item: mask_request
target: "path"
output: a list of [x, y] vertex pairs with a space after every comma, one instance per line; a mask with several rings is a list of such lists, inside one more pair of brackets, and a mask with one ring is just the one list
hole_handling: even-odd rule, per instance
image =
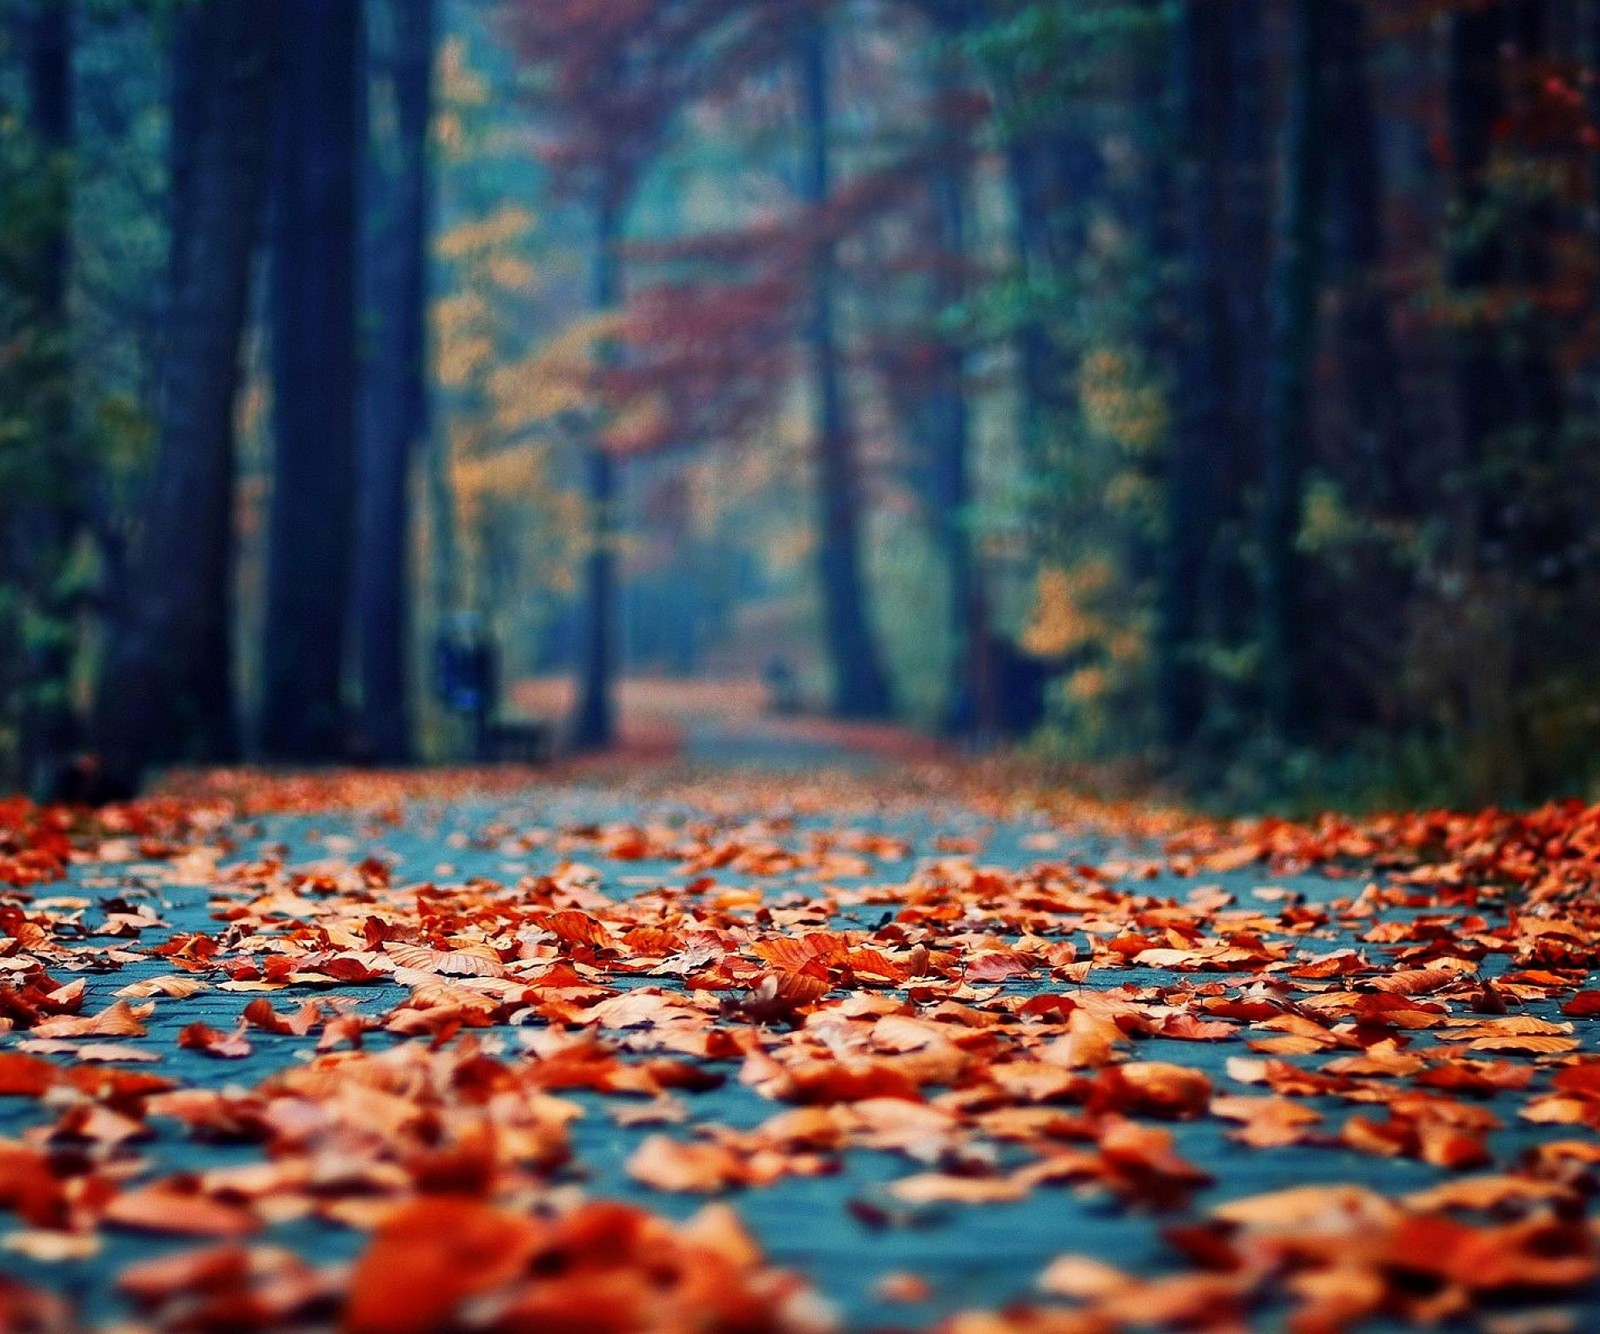
[[[1282, 1256], [1259, 1275], [1198, 1271], [1162, 1230], [1185, 1223], [1193, 1251], [1219, 1204], [1299, 1185], [1347, 1183], [1376, 1193], [1317, 1197], [1309, 1222], [1280, 1201], [1263, 1230], [1311, 1253], [1342, 1226], [1383, 1247], [1338, 1279], [1388, 1321], [1513, 1299], [1600, 1320], [1587, 1237], [1560, 1220], [1583, 1214], [1590, 1151], [1588, 1087], [1552, 1101], [1552, 1078], [1594, 1044], [1588, 1018], [1564, 1018], [1556, 1005], [1582, 978], [1525, 956], [1502, 916], [1418, 884], [1385, 898], [1348, 873], [1276, 875], [1228, 854], [1173, 863], [1139, 827], [1111, 833], [947, 799], [899, 796], [891, 765], [809, 782], [738, 771], [688, 783], [553, 783], [487, 797], [454, 790], [399, 806], [378, 786], [379, 812], [333, 806], [213, 821], [204, 805], [157, 812], [150, 833], [83, 838], [66, 880], [7, 893], [6, 1005], [18, 1028], [1, 1045], [0, 1138], [47, 1152], [61, 1198], [32, 1205], [0, 1180], [0, 1272], [67, 1299], [95, 1323], [131, 1313], [115, 1286], [126, 1267], [204, 1243], [280, 1245], [329, 1267], [354, 1262], [383, 1217], [439, 1179], [512, 1210], [562, 1214], [580, 1197], [630, 1201], [673, 1220], [728, 1198], [773, 1265], [800, 1273], [846, 1327], [922, 1327], [955, 1313], [1041, 1300], [1041, 1274], [1094, 1331], [1164, 1311], [1277, 1324], [1295, 1295]], [[1518, 1261], [1517, 1246], [1572, 1266], [1521, 1294], [1406, 1249], [1397, 1227], [1441, 1218]], [[30, 1084], [38, 1063], [151, 1073], [193, 1094]], [[464, 1093], [463, 1050], [528, 1080], [516, 1113]], [[401, 1065], [410, 1081], [454, 1081], [430, 1132], [393, 1095]], [[1451, 1213], [1442, 1202], [1389, 1203], [1446, 1183], [1482, 1179], [1488, 1212]], [[261, 1327], [316, 1326], [334, 1297], [282, 1304]], [[156, 1286], [155, 1323], [183, 1329], [195, 1294]], [[40, 999], [77, 976], [82, 997]]]

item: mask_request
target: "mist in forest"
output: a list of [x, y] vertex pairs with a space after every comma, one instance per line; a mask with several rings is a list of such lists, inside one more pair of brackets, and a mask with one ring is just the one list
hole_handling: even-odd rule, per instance
[[1600, 739], [1600, 328], [1600, 14], [1578, 0], [909, 0], [7, 0], [0, 8], [0, 786], [62, 795], [121, 792], [171, 765], [540, 762], [561, 754], [878, 728], [976, 753], [1012, 747], [1079, 772], [1166, 781], [1220, 803], [1508, 800], [1591, 790]]

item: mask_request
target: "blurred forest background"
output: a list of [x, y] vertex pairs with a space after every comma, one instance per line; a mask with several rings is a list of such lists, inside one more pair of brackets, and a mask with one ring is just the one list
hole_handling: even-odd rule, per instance
[[1014, 738], [1053, 758], [1174, 776], [1214, 800], [1516, 798], [1592, 787], [1600, 754], [1600, 5], [1563, 0], [0, 0], [0, 781], [42, 789], [70, 755], [92, 751], [117, 783], [169, 762], [447, 759], [472, 744], [439, 681], [441, 643], [495, 650], [494, 715], [546, 697], [521, 683], [570, 680], [564, 742], [587, 749], [613, 740], [619, 677], [752, 683], [843, 718], [892, 718], [977, 745]]

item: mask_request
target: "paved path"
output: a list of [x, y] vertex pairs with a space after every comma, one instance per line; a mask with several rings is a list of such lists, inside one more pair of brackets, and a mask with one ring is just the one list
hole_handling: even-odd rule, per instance
[[[981, 866], [1018, 871], [1040, 864], [1104, 864], [1153, 851], [1102, 835], [1060, 831], [1042, 816], [998, 821], [959, 803], [886, 802], [877, 810], [822, 815], [808, 802], [764, 820], [753, 804], [771, 800], [772, 779], [733, 775], [691, 800], [623, 795], [605, 786], [535, 787], [515, 795], [412, 804], [397, 825], [350, 814], [274, 815], [234, 825], [220, 868], [270, 857], [302, 870], [378, 857], [393, 866], [396, 883], [464, 884], [478, 877], [509, 885], [577, 858], [594, 866], [602, 892], [619, 899], [664, 886], [681, 887], [697, 876], [675, 858], [612, 859], [584, 832], [611, 825], [654, 826], [805, 850], [820, 835], [884, 835], [904, 843], [904, 855], [864, 854], [855, 874], [830, 873], [826, 883], [843, 891], [906, 879], [952, 852]], [[1093, 1192], [1041, 1189], [1014, 1203], [930, 1206], [903, 1214], [901, 1226], [874, 1227], [851, 1202], [885, 1201], [884, 1186], [916, 1167], [899, 1154], [850, 1149], [836, 1175], [792, 1178], [731, 1197], [774, 1261], [809, 1275], [851, 1328], [923, 1326], [942, 1314], [1026, 1299], [1044, 1266], [1063, 1253], [1080, 1253], [1145, 1273], [1171, 1269], [1174, 1255], [1161, 1236], [1162, 1220]], [[71, 909], [79, 899], [91, 934], [112, 914], [150, 910], [161, 924], [120, 940], [136, 955], [114, 972], [87, 974], [86, 1014], [101, 1011], [131, 982], [173, 972], [171, 962], [147, 951], [176, 935], [218, 932], [217, 904], [204, 886], [177, 884], [169, 862], [83, 865], [63, 884], [38, 890], [32, 905]], [[1392, 1195], [1427, 1186], [1449, 1175], [1423, 1163], [1333, 1147], [1255, 1150], [1234, 1143], [1223, 1120], [1206, 1117], [1174, 1125], [1177, 1152], [1217, 1178], [1193, 1208], [1294, 1183], [1367, 1182]], [[252, 996], [211, 987], [183, 1001], [159, 999], [146, 1036], [130, 1042], [162, 1056], [150, 1069], [191, 1087], [247, 1086], [308, 1056], [310, 1039], [254, 1032], [250, 1057], [229, 1062], [177, 1047], [178, 1032], [197, 1021], [230, 1032]], [[670, 1216], [687, 1216], [703, 1198], [648, 1191], [629, 1178], [624, 1164], [657, 1126], [619, 1126], [611, 1113], [615, 1100], [579, 1090], [568, 1094], [586, 1113], [573, 1127], [573, 1163], [564, 1175], [589, 1194], [641, 1201]], [[116, 1232], [94, 1257], [48, 1263], [0, 1257], [0, 1270], [66, 1294], [97, 1322], [124, 1316], [111, 1284], [122, 1265], [172, 1249], [170, 1240]], [[1353, 895], [1363, 882], [1310, 875], [1283, 881], [1254, 868], [1182, 880], [1164, 872], [1136, 881], [1136, 892], [1179, 900], [1213, 884], [1246, 905], [1263, 884], [1287, 891], [1316, 906]], [[199, 1170], [260, 1160], [253, 1146], [197, 1142], [175, 1123], [162, 1121], [142, 1153], [154, 1171]], [[755, 1127], [774, 1113], [773, 1103], [731, 1078], [712, 1090], [683, 1094], [693, 1124]], [[1221, 1092], [1260, 1093], [1229, 1081], [1226, 1058], [1247, 1053], [1239, 1042], [1204, 1043], [1152, 1038], [1139, 1044], [1139, 1060], [1176, 1062], [1207, 1073]], [[355, 1256], [365, 1242], [361, 1232], [310, 1219], [270, 1227], [268, 1237], [329, 1262]], [[269, 998], [280, 1012], [304, 999], [342, 997], [363, 1014], [382, 1015], [406, 998], [402, 986], [296, 985]], [[1496, 1163], [1511, 1162], [1528, 1144], [1572, 1131], [1519, 1122], [1515, 1096], [1484, 1099], [1504, 1124], [1487, 1138]], [[1210, 978], [1234, 988], [1250, 978], [1133, 968], [1089, 975], [1085, 988], [1191, 987]], [[816, 887], [809, 872], [752, 875], [724, 867], [713, 872], [720, 886], [755, 886], [771, 901]], [[39, 1101], [0, 1098], [0, 1137], [20, 1140], [55, 1114]], [[780, 768], [821, 758], [821, 746], [733, 745], [740, 756]], [[897, 1271], [928, 1280], [925, 1302], [886, 1301], [880, 1284]], [[865, 905], [841, 910], [834, 928], [872, 928], [886, 918], [882, 909]], [[851, 792], [896, 786], [892, 767], [881, 765]], [[1062, 989], [1046, 978], [1004, 983], [1011, 993]], [[1333, 1099], [1311, 1099], [1334, 1125], [1351, 1109]], [[730, 754], [729, 740], [706, 735], [697, 742], [720, 760]], [[1316, 941], [1319, 953], [1355, 943], [1347, 936]], [[367, 1037], [371, 1050], [395, 1040], [380, 1031]], [[1591, 1297], [1580, 1320], [1600, 1315]], [[1527, 1012], [1559, 1019], [1548, 1004]], [[0, 1052], [25, 1039], [0, 1036]]]

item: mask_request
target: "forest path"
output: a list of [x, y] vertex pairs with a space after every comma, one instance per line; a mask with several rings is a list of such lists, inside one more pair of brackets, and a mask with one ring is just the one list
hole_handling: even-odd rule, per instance
[[[1162, 1228], [1189, 1224], [1191, 1257], [1229, 1245], [1213, 1208], [1292, 1185], [1359, 1188], [1268, 1211], [1263, 1228], [1288, 1227], [1297, 1256], [1357, 1227], [1370, 1235], [1345, 1280], [1388, 1318], [1508, 1296], [1503, 1280], [1480, 1292], [1451, 1259], [1405, 1257], [1399, 1222], [1455, 1227], [1514, 1258], [1527, 1249], [1528, 1297], [1600, 1318], [1584, 1217], [1586, 1155], [1565, 1122], [1591, 1115], [1582, 1079], [1550, 1099], [1567, 1061], [1596, 1049], [1589, 1018], [1564, 1018], [1555, 1000], [1584, 981], [1487, 948], [1508, 918], [1421, 879], [1382, 894], [1351, 864], [1274, 874], [1217, 834], [1197, 852], [1169, 853], [1138, 818], [1099, 824], [912, 785], [881, 761], [851, 773], [778, 774], [750, 769], [558, 780], [488, 795], [445, 776], [412, 793], [400, 780], [243, 781], [244, 816], [191, 800], [142, 813], [126, 832], [82, 838], [66, 879], [7, 895], [41, 929], [3, 959], [15, 1030], [0, 1041], [1, 1139], [49, 1151], [71, 1195], [0, 1237], [0, 1272], [68, 1298], [99, 1323], [127, 1314], [115, 1285], [126, 1266], [214, 1240], [280, 1245], [325, 1267], [356, 1260], [384, 1213], [442, 1178], [513, 1210], [570, 1208], [577, 1197], [622, 1200], [682, 1220], [712, 1197], [729, 1199], [772, 1263], [804, 1275], [851, 1328], [922, 1326], [948, 1314], [1038, 1298], [1039, 1275], [1065, 1254], [1116, 1267], [1055, 1269], [1055, 1283], [1095, 1307], [1093, 1330], [1164, 1309], [1282, 1319], [1296, 1261], [1230, 1275], [1196, 1271]], [[69, 1078], [78, 1069], [144, 1071], [184, 1090], [155, 1097]], [[1467, 1173], [1487, 1183], [1465, 1216], [1416, 1195]], [[181, 1328], [198, 1296], [191, 1275], [155, 1302], [155, 1324]], [[31, 966], [84, 993], [54, 1008]], [[488, 1067], [520, 1093], [485, 1100]], [[1572, 1267], [1544, 1282], [1532, 1258]], [[58, 1070], [40, 1088], [28, 1060]]]
[[[947, 748], [928, 736], [896, 724], [841, 721], [810, 713], [775, 714], [770, 708], [770, 688], [758, 678], [695, 679], [631, 676], [621, 679], [616, 690], [619, 738], [623, 750], [657, 759], [674, 756], [699, 767], [798, 772], [824, 770], [868, 771], [881, 764], [937, 760], [947, 755]], [[516, 681], [507, 692], [513, 714], [557, 721], [572, 716], [576, 687], [569, 677], [547, 677]]]

